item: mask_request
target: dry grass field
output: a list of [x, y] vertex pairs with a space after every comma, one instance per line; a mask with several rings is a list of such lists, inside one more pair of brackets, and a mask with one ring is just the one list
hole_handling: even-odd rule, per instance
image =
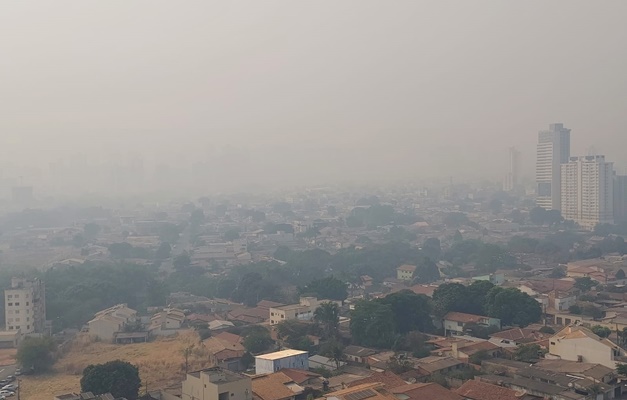
[[24, 376], [21, 383], [21, 398], [27, 400], [49, 400], [58, 394], [80, 391], [80, 379], [83, 369], [90, 364], [97, 364], [119, 359], [124, 361], [128, 361], [138, 366], [143, 385], [148, 384], [150, 390], [168, 387], [183, 379], [184, 375], [185, 362], [183, 353], [185, 349], [193, 345], [192, 354], [189, 358], [189, 370], [199, 369], [211, 366], [206, 352], [200, 345], [198, 335], [192, 331], [186, 331], [174, 337], [160, 338], [152, 342], [126, 345], [117, 345], [94, 341], [86, 335], [81, 335], [76, 338], [66, 355], [57, 361], [52, 372], [41, 376]]
[[15, 364], [15, 361], [16, 363], [15, 357], [17, 353], [17, 349], [0, 349], [0, 367]]

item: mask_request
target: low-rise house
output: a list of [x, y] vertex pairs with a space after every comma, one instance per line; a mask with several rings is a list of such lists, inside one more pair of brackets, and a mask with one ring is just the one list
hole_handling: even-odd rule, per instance
[[466, 331], [467, 325], [474, 324], [486, 327], [496, 327], [500, 329], [501, 325], [500, 319], [496, 318], [471, 314], [456, 312], [448, 312], [443, 320], [445, 335], [463, 335]]
[[489, 336], [491, 342], [501, 347], [515, 347], [519, 345], [538, 342], [549, 339], [552, 335], [550, 334], [539, 332], [538, 330], [530, 328], [514, 328], [494, 333]]
[[93, 319], [88, 322], [89, 334], [95, 336], [102, 340], [113, 340], [115, 333], [123, 331], [124, 327], [129, 324], [137, 322], [137, 311], [128, 308], [127, 304], [119, 304], [96, 313]]
[[397, 387], [390, 390], [399, 400], [423, 400], [427, 399], [448, 400], [465, 400], [462, 396], [436, 383], [431, 382], [429, 383], [419, 383], [409, 384]]
[[474, 355], [482, 352], [491, 357], [495, 357], [499, 356], [501, 352], [501, 348], [497, 345], [489, 341], [483, 341], [479, 342], [467, 343], [461, 342], [463, 343], [456, 342], [452, 343], [452, 356], [463, 362], [467, 363], [471, 361], [471, 357]]
[[186, 380], [182, 382], [181, 400], [214, 399], [223, 400], [252, 400], [252, 382], [250, 377], [216, 367], [199, 371], [191, 372], [186, 375]]
[[581, 326], [568, 326], [557, 333], [549, 339], [549, 353], [546, 358], [555, 358], [572, 361], [600, 364], [610, 368], [615, 368], [617, 362], [627, 362], [625, 351], [620, 347], [607, 338], [601, 338], [595, 334], [588, 328]]
[[368, 357], [373, 355], [377, 353], [377, 351], [372, 349], [354, 345], [349, 345], [344, 350], [344, 354], [347, 361], [364, 364], [366, 364]]
[[277, 352], [255, 356], [255, 370], [256, 374], [264, 374], [276, 372], [284, 368], [308, 370], [309, 368], [308, 352], [297, 350], [287, 349]]
[[519, 392], [505, 387], [495, 385], [477, 380], [468, 380], [459, 388], [454, 391], [465, 399], [476, 400], [537, 400], [537, 397], [525, 395], [523, 392]]
[[491, 273], [491, 274], [472, 277], [471, 280], [476, 281], [487, 281], [493, 284], [494, 285], [498, 286], [502, 285], [505, 281], [505, 275], [502, 273]]
[[214, 336], [206, 339], [202, 342], [203, 346], [209, 354], [209, 357], [212, 364], [231, 371], [239, 371], [243, 370], [243, 365], [241, 365], [241, 358], [247, 352], [241, 343], [236, 343]]
[[408, 383], [398, 375], [397, 375], [390, 371], [385, 371], [383, 372], [376, 372], [371, 375], [367, 377], [355, 380], [348, 384], [349, 387], [354, 387], [363, 386], [364, 384], [368, 384], [377, 383], [382, 384], [384, 388], [389, 390], [398, 387], [403, 386]]
[[0, 331], [0, 348], [18, 348], [20, 344], [22, 337], [21, 332], [18, 328], [18, 330], [8, 331]]
[[212, 331], [219, 331], [230, 328], [234, 327], [233, 323], [229, 321], [219, 320], [215, 320], [208, 323], [208, 328]]
[[368, 383], [356, 386], [352, 386], [344, 389], [326, 394], [324, 398], [327, 400], [354, 400], [358, 399], [379, 400], [397, 400], [399, 399], [386, 390], [383, 384], [375, 382], [376, 383]]
[[346, 365], [346, 362], [340, 361], [336, 362], [335, 360], [319, 355], [315, 355], [310, 357], [309, 358], [309, 367], [313, 369], [318, 368], [322, 368], [330, 371], [334, 371], [339, 367]]
[[276, 372], [268, 374], [256, 376], [252, 377], [252, 390], [255, 398], [261, 400], [293, 400], [304, 392], [304, 388], [299, 385], [295, 382], [287, 375], [281, 372]]
[[276, 307], [271, 307], [269, 310], [270, 324], [275, 325], [286, 320], [295, 320], [308, 321], [312, 320], [316, 309], [324, 302], [334, 302], [341, 306], [341, 302], [330, 300], [319, 300], [314, 297], [301, 297], [299, 304], [294, 304]]
[[464, 367], [464, 363], [452, 357], [446, 357], [431, 356], [419, 359], [414, 361], [414, 368], [418, 368], [426, 372], [430, 375], [436, 373], [446, 373], [451, 372]]
[[412, 280], [414, 275], [417, 268], [417, 266], [404, 264], [396, 268], [397, 274], [397, 279], [404, 281], [410, 281]]
[[322, 380], [322, 376], [316, 373], [298, 369], [294, 369], [286, 368], [279, 371], [291, 378], [296, 384], [306, 387], [310, 387], [314, 385], [320, 386]]
[[152, 316], [148, 330], [152, 335], [163, 336], [174, 334], [181, 328], [185, 320], [185, 314], [182, 310], [174, 308], [167, 308], [162, 311]]

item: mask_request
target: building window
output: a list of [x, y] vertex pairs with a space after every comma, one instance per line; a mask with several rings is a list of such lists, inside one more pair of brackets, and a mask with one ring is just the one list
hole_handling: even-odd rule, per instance
[[30, 329], [30, 325], [27, 325], [27, 330], [29, 330]]
[[13, 298], [13, 296], [14, 295], [10, 294], [6, 297], [10, 299], [11, 298]]
[[29, 302], [26, 302], [26, 306], [29, 306]]
[[15, 328], [13, 326], [9, 326], [8, 328], [9, 330], [13, 330]]
[[16, 301], [15, 306], [19, 306], [20, 304], [21, 303], [17, 302]]
[[8, 303], [8, 306], [13, 306], [13, 303]]

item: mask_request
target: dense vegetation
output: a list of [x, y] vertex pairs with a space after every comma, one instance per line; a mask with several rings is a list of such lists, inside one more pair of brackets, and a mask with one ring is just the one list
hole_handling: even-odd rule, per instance
[[97, 395], [107, 393], [111, 393], [114, 398], [125, 398], [129, 400], [137, 400], [141, 382], [139, 371], [137, 367], [127, 362], [116, 360], [104, 364], [90, 365], [84, 369], [80, 383], [82, 392], [91, 392]]

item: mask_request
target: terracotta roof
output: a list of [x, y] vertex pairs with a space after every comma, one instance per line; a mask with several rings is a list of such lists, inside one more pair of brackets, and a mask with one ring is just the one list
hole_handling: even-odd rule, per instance
[[391, 389], [390, 391], [395, 394], [403, 394], [407, 396], [409, 400], [422, 400], [426, 399], [449, 400], [463, 400], [463, 397], [456, 393], [447, 389], [436, 383], [416, 383]]
[[202, 343], [206, 350], [220, 360], [242, 357], [245, 352], [244, 347], [239, 343], [234, 343], [221, 339], [217, 337], [211, 337], [204, 340]]
[[402, 271], [412, 272], [413, 274], [418, 266], [405, 264], [398, 267], [397, 270]]
[[508, 340], [514, 341], [519, 343], [523, 343], [539, 341], [550, 337], [550, 334], [545, 334], [534, 329], [528, 328], [515, 328], [506, 330], [492, 334], [491, 337]]
[[311, 372], [303, 370], [285, 368], [278, 371], [284, 374], [290, 378], [295, 382], [299, 384], [305, 383], [311, 379], [321, 377], [321, 375]]
[[372, 349], [359, 346], [352, 345], [348, 345], [344, 350], [344, 354], [360, 357], [366, 357], [377, 353], [377, 351]]
[[267, 300], [261, 300], [261, 301], [257, 303], [257, 308], [259, 308], [269, 310], [269, 308], [278, 307], [285, 305], [285, 304], [280, 303]]
[[544, 279], [542, 280], [532, 280], [526, 281], [523, 285], [527, 286], [537, 292], [546, 294], [550, 292], [555, 290], [561, 292], [568, 292], [574, 289], [575, 280], [555, 279]]
[[475, 380], [471, 380], [466, 382], [459, 388], [455, 391], [460, 395], [467, 398], [475, 400], [519, 400], [519, 398], [516, 391], [506, 388]]
[[276, 400], [289, 399], [297, 394], [285, 385], [293, 382], [293, 380], [282, 372], [277, 372], [271, 374], [258, 376], [252, 378], [252, 391], [257, 397], [263, 400]]
[[448, 312], [444, 318], [444, 320], [466, 323], [477, 323], [484, 319], [489, 319], [489, 317], [477, 315], [458, 312]]
[[[380, 383], [370, 383], [350, 387], [349, 388], [326, 394], [326, 399], [334, 398], [342, 400], [353, 400], [355, 397], [350, 395], [359, 393], [359, 397], [363, 399], [374, 400], [397, 400], [396, 396], [382, 392], [383, 385]], [[366, 397], [362, 396], [366, 395]]]
[[392, 289], [391, 293], [395, 293], [404, 290], [409, 290], [416, 294], [423, 294], [429, 297], [432, 297], [434, 292], [437, 288], [436, 286], [426, 285], [417, 284], [410, 287], [403, 286], [399, 286]]
[[227, 332], [228, 331], [224, 331], [216, 335], [214, 335], [214, 337], [230, 343], [237, 344], [238, 344], [242, 343], [243, 339], [241, 336]]
[[390, 389], [405, 385], [407, 384], [402, 378], [395, 374], [389, 371], [383, 372], [376, 372], [368, 377], [351, 382], [348, 386], [351, 387], [357, 386], [369, 383], [380, 383], [384, 385], [387, 389]]
[[464, 353], [469, 356], [481, 351], [490, 351], [500, 349], [498, 345], [488, 341], [484, 341], [482, 342], [477, 342], [465, 345], [462, 347], [458, 347], [458, 350]]

